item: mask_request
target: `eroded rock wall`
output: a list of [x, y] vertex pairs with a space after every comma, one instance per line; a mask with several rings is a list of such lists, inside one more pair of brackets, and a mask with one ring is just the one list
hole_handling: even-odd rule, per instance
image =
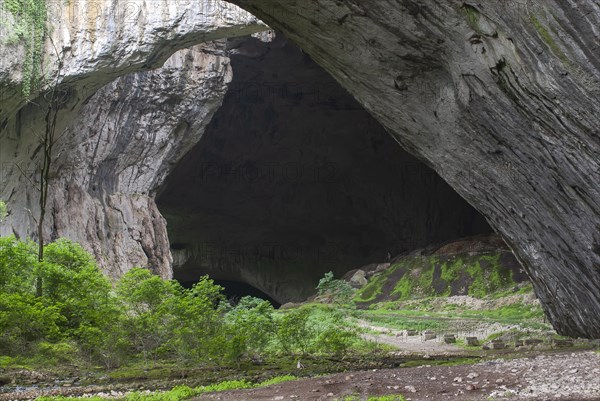
[[[179, 51], [169, 58], [163, 67], [152, 71], [126, 75], [105, 86], [89, 99], [63, 133], [56, 146], [48, 207], [49, 211], [45, 233], [48, 238], [67, 237], [78, 241], [93, 251], [105, 270], [116, 277], [133, 266], [147, 267], [167, 278], [171, 275], [171, 258], [165, 222], [154, 202], [155, 193], [177, 161], [199, 140], [213, 114], [219, 107], [231, 77], [228, 58], [214, 54], [222, 51], [222, 43], [213, 43]], [[38, 194], [32, 184], [39, 179], [34, 172], [35, 164], [23, 157], [23, 153], [35, 154], [38, 145], [30, 135], [29, 148], [20, 137], [9, 142], [14, 148], [3, 145], [3, 197], [9, 206], [10, 215], [5, 224], [5, 232], [10, 228], [23, 238], [35, 232], [34, 221], [28, 210], [36, 217]], [[15, 162], [5, 162], [12, 154], [20, 156]], [[15, 121], [24, 120], [26, 114], [22, 110]], [[41, 125], [34, 121], [31, 130]]]
[[444, 1], [323, 0], [307, 2], [276, 2], [269, 0], [234, 0], [297, 43], [358, 99], [394, 136], [408, 151], [426, 161], [460, 194], [486, 216], [495, 229], [501, 232], [528, 271], [544, 309], [559, 332], [573, 336], [600, 337], [600, 113], [600, 4], [592, 1], [489, 1], [472, 3], [454, 0]]
[[[230, 3], [219, 0], [204, 0], [194, 3], [165, 0], [134, 0], [130, 1], [104, 0], [100, 1], [86, 0], [71, 2], [46, 0], [48, 34], [44, 46], [41, 64], [43, 76], [54, 79], [58, 73], [63, 90], [69, 90], [70, 108], [86, 100], [100, 88], [115, 79], [126, 74], [160, 67], [174, 52], [194, 45], [228, 37], [243, 36], [264, 30], [265, 26], [255, 17]], [[19, 38], [19, 24], [24, 17], [12, 15], [4, 1], [0, 1], [0, 12], [3, 22], [0, 28], [0, 93], [2, 101], [0, 107], [0, 128], [4, 129], [5, 124], [26, 102], [22, 92], [26, 58], [24, 42], [29, 37]], [[31, 101], [48, 85], [41, 81], [32, 87]]]
[[[218, 1], [201, 2], [191, 8], [181, 3], [136, 1], [123, 3], [107, 1], [103, 2], [47, 3], [52, 32], [46, 42], [44, 62], [48, 76], [59, 73], [58, 90], [63, 101], [58, 117], [57, 131], [58, 140], [54, 148], [47, 213], [44, 235], [46, 242], [62, 236], [75, 240], [94, 253], [103, 269], [114, 278], [135, 266], [147, 267], [164, 277], [172, 277], [171, 258], [165, 222], [154, 202], [156, 192], [173, 166], [200, 138], [206, 125], [220, 105], [231, 77], [229, 61], [224, 52], [224, 41], [215, 39], [247, 34], [266, 29], [255, 17], [232, 5]], [[41, 162], [40, 137], [44, 129], [44, 105], [35, 88], [27, 104], [21, 91], [23, 54], [22, 42], [2, 40], [0, 52], [3, 56], [0, 68], [0, 92], [3, 96], [0, 108], [0, 198], [7, 202], [10, 215], [0, 227], [0, 233], [36, 238], [36, 219], [39, 215], [38, 168]], [[9, 37], [13, 16], [3, 9], [7, 23], [0, 28]], [[58, 71], [57, 58], [62, 59], [63, 67]]]

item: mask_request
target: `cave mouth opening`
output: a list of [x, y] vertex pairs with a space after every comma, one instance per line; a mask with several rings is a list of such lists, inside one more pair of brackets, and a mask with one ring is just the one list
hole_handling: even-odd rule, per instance
[[302, 301], [314, 293], [318, 280], [330, 270], [338, 277], [350, 270], [375, 262], [385, 262], [388, 257], [435, 243], [492, 232], [486, 220], [432, 170], [403, 150], [378, 122], [326, 72], [297, 47], [279, 34], [271, 43], [248, 37], [229, 41], [228, 49], [234, 76], [221, 107], [215, 114], [198, 144], [181, 160], [167, 179], [156, 203], [167, 222], [173, 260], [174, 279], [190, 284], [205, 275], [218, 280], [235, 296], [243, 293], [240, 282], [264, 293], [261, 297], [279, 303]]
[[[217, 285], [222, 287], [223, 289], [222, 293], [231, 305], [234, 306], [238, 303], [241, 298], [249, 296], [269, 301], [274, 308], [279, 308], [282, 304], [259, 289], [245, 282], [230, 280], [222, 280], [214, 279], [213, 282]], [[179, 280], [180, 284], [185, 288], [192, 288], [197, 282], [197, 280], [191, 281], [187, 281]]]

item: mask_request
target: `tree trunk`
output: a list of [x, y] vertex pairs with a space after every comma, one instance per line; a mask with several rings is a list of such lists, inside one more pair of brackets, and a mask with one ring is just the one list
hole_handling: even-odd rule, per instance
[[600, 6], [598, 2], [581, 0], [513, 1], [495, 0], [469, 4], [454, 0], [329, 0], [307, 1], [235, 0], [237, 4], [252, 12], [272, 27], [282, 31], [328, 71], [345, 87], [384, 125], [403, 147], [429, 164], [468, 201], [480, 211], [505, 238], [530, 275], [545, 312], [560, 334], [600, 339], [600, 104]]
[[[56, 140], [55, 135], [58, 114], [59, 102], [59, 93], [57, 92], [58, 80], [48, 94], [49, 99], [46, 99], [47, 103], [47, 110], [45, 118], [45, 130], [41, 140], [41, 145], [43, 149], [42, 162], [40, 173], [39, 203], [40, 213], [37, 223], [38, 239], [38, 262], [43, 262], [44, 258], [44, 247], [45, 243], [43, 234], [47, 204], [50, 176], [50, 170], [53, 156], [52, 152]], [[36, 295], [40, 298], [43, 294], [43, 281], [39, 275], [36, 279]]]

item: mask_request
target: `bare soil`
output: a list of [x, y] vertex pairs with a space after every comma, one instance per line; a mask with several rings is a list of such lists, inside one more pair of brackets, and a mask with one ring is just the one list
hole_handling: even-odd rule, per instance
[[600, 354], [593, 351], [578, 351], [580, 352], [541, 354], [525, 358], [489, 361], [472, 365], [405, 368], [353, 372], [299, 380], [258, 389], [223, 392], [203, 395], [197, 401], [217, 400], [222, 401], [287, 400], [307, 401], [328, 400], [339, 400], [352, 395], [364, 400], [371, 396], [402, 394], [408, 401], [433, 400], [460, 400], [464, 401], [495, 400], [529, 400], [533, 401], [552, 400], [570, 401], [583, 400], [600, 400]]

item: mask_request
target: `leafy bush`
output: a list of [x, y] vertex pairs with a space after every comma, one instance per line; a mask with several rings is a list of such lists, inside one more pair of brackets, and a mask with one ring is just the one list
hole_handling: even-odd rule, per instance
[[316, 289], [318, 290], [318, 294], [322, 296], [326, 295], [330, 296], [335, 303], [346, 304], [350, 302], [354, 296], [355, 290], [349, 283], [344, 280], [334, 278], [333, 272], [329, 272], [325, 273], [324, 277], [320, 279]]
[[43, 294], [46, 302], [57, 307], [64, 318], [64, 331], [76, 331], [82, 325], [102, 327], [113, 324], [112, 320], [118, 313], [111, 292], [112, 287], [107, 278], [101, 273], [92, 257], [80, 245], [65, 239], [60, 239], [55, 242], [47, 245], [44, 252], [45, 256], [43, 262], [39, 264], [38, 275], [42, 278], [43, 288]]
[[326, 354], [344, 354], [354, 342], [358, 341], [358, 336], [355, 331], [345, 328], [344, 319], [342, 313], [324, 305], [309, 305], [288, 311], [281, 317], [278, 323], [277, 338], [282, 351], [291, 355], [303, 355], [311, 353]]
[[144, 359], [156, 359], [162, 357], [176, 357], [181, 363], [196, 362], [213, 358], [223, 350], [222, 324], [217, 306], [224, 300], [221, 292], [222, 288], [214, 284], [212, 280], [204, 277], [189, 290], [184, 289], [179, 283], [173, 280], [168, 281], [153, 275], [145, 269], [136, 268], [129, 271], [119, 280], [116, 290], [123, 309], [127, 311], [123, 319], [123, 326], [134, 353], [140, 353]]
[[[92, 257], [80, 245], [65, 239], [46, 245], [44, 262], [38, 262], [36, 245], [32, 242], [20, 241], [13, 237], [0, 238], [0, 356], [23, 356], [51, 364], [83, 362], [111, 369], [133, 362], [147, 364], [159, 360], [175, 362], [179, 366], [203, 364], [220, 365], [239, 363], [245, 359], [260, 359], [282, 355], [331, 354], [342, 355], [357, 343], [358, 335], [351, 330], [345, 329], [344, 316], [329, 306], [306, 306], [284, 312], [276, 311], [268, 301], [246, 296], [234, 307], [228, 305], [222, 293], [222, 288], [205, 276], [190, 289], [185, 289], [177, 281], [161, 279], [145, 269], [135, 268], [126, 273], [113, 285], [100, 271]], [[336, 291], [341, 280], [325, 280], [320, 287], [325, 291]], [[164, 399], [178, 399], [186, 390], [181, 388]], [[38, 295], [35, 283], [40, 278], [42, 283], [42, 293]]]
[[240, 298], [240, 302], [230, 311], [225, 316], [225, 321], [227, 329], [229, 345], [229, 359], [236, 361], [246, 354], [261, 354], [268, 347], [275, 325], [273, 318], [274, 307], [268, 301], [248, 296]]
[[61, 338], [60, 324], [63, 320], [57, 307], [44, 305], [41, 299], [36, 298], [33, 294], [18, 294], [0, 293], [0, 350], [5, 355], [19, 355], [29, 350], [32, 344], [43, 339], [57, 340]]
[[37, 263], [36, 245], [32, 242], [19, 241], [12, 235], [7, 237], [0, 237], [0, 292], [5, 293], [32, 293], [35, 286], [35, 271], [37, 267]]

